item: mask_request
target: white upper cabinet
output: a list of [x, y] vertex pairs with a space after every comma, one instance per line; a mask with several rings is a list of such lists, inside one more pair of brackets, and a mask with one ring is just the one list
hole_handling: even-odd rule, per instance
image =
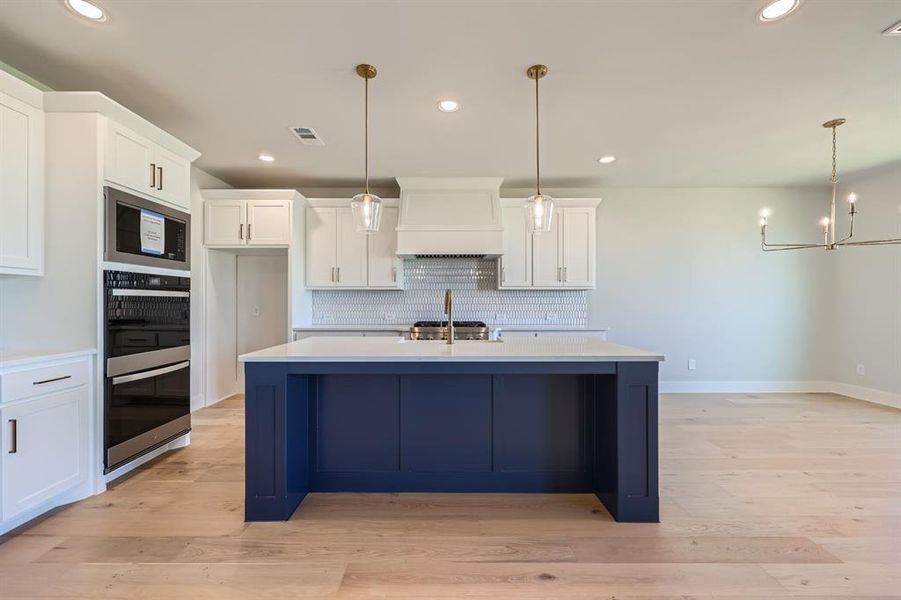
[[245, 233], [246, 200], [206, 200], [204, 204], [204, 222], [205, 244], [211, 246], [241, 246], [246, 244]]
[[108, 181], [133, 191], [168, 203], [186, 211], [190, 211], [190, 161], [186, 160], [112, 120], [106, 119], [104, 178]]
[[387, 206], [383, 206], [379, 231], [373, 234], [364, 234], [356, 231], [351, 210], [346, 201], [329, 199], [325, 200], [312, 200], [306, 214], [306, 288], [344, 287], [349, 288], [377, 288], [400, 289], [402, 285], [401, 263], [397, 256], [397, 237], [398, 209], [395, 201], [389, 201]]
[[112, 121], [107, 120], [106, 148], [104, 165], [105, 179], [117, 183], [122, 186], [151, 195], [156, 188], [157, 170], [154, 161], [154, 151], [153, 144], [148, 140], [126, 128]]
[[504, 232], [503, 237], [503, 255], [500, 260], [499, 287], [504, 288], [528, 287], [532, 285], [532, 238], [526, 225], [525, 210], [524, 206], [506, 206], [501, 209]]
[[[39, 276], [43, 274], [44, 139], [44, 114], [41, 109], [0, 91], [0, 274], [11, 274]], [[39, 94], [34, 100], [40, 103]]]
[[584, 208], [568, 207], [562, 209], [562, 251], [563, 287], [590, 288], [595, 287], [595, 208]]
[[190, 162], [160, 147], [156, 147], [154, 157], [153, 165], [156, 170], [156, 188], [150, 193], [160, 199], [188, 210], [190, 209]]
[[335, 285], [335, 267], [337, 263], [337, 213], [335, 208], [311, 208], [306, 209], [306, 287], [330, 287]]
[[247, 226], [247, 241], [249, 245], [276, 245], [289, 244], [291, 240], [292, 221], [291, 216], [291, 200], [248, 200], [246, 204]]
[[401, 287], [402, 267], [401, 261], [397, 256], [397, 240], [398, 208], [394, 207], [383, 207], [379, 231], [368, 236], [368, 287], [397, 288]]
[[[285, 246], [291, 244], [293, 223], [292, 212], [292, 200], [283, 198], [265, 199], [206, 198], [204, 204], [204, 241], [207, 246], [226, 247], [251, 246]], [[207, 190], [204, 195], [211, 194], [216, 190]]]
[[351, 208], [336, 208], [337, 214], [337, 255], [335, 279], [336, 285], [340, 287], [366, 287], [368, 282], [367, 255], [367, 244], [369, 235], [357, 232], [354, 223]]
[[595, 226], [597, 199], [557, 199], [551, 232], [529, 233], [528, 224], [524, 218], [522, 200], [504, 199], [503, 203], [504, 231], [504, 254], [499, 262], [499, 289], [545, 288], [556, 288], [593, 289], [596, 284], [596, 241]]
[[562, 211], [558, 206], [552, 219], [550, 232], [531, 233], [532, 243], [533, 283], [534, 287], [556, 287], [562, 285], [562, 262], [561, 258], [562, 250]]

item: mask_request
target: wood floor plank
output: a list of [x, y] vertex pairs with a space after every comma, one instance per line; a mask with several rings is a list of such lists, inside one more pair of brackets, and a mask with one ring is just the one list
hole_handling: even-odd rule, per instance
[[660, 458], [661, 524], [619, 524], [591, 494], [310, 494], [288, 522], [243, 523], [243, 399], [238, 395], [194, 414], [191, 445], [165, 455], [112, 484], [107, 492], [64, 508], [0, 540], [0, 598], [226, 599], [249, 598], [429, 598], [678, 600], [846, 599], [901, 599], [901, 451], [901, 411], [823, 394], [719, 395], [662, 396], [660, 408]]

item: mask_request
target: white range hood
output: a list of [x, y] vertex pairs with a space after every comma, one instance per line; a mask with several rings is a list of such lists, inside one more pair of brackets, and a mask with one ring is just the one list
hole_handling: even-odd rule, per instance
[[502, 254], [502, 229], [499, 195], [499, 188], [504, 178], [423, 178], [401, 177], [396, 179], [400, 187], [399, 220], [397, 230], [397, 255], [403, 257], [426, 256], [473, 256], [496, 257]]

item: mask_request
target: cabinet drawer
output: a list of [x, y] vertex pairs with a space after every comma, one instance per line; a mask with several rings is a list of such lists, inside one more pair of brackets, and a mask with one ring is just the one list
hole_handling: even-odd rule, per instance
[[0, 376], [0, 402], [5, 403], [71, 388], [86, 384], [89, 376], [89, 362], [84, 360], [71, 362], [5, 373]]

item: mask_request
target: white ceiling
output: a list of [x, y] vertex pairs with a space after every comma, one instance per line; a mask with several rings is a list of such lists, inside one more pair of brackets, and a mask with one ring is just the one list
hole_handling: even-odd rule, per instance
[[[533, 84], [523, 73], [535, 61], [549, 65], [550, 73], [542, 82], [542, 171], [548, 186], [645, 185], [711, 186], [798, 185], [827, 181], [830, 168], [830, 136], [819, 124], [832, 117], [849, 118], [839, 135], [840, 173], [901, 160], [901, 38], [882, 37], [881, 31], [901, 19], [899, 0], [808, 0], [786, 20], [764, 26], [755, 20], [763, 0], [641, 0], [566, 2], [455, 1], [291, 2], [280, 0], [96, 0], [111, 16], [106, 24], [89, 23], [70, 14], [59, 0], [3, 0], [0, 4], [0, 59], [58, 90], [100, 90], [203, 152], [199, 166], [237, 186], [355, 186], [362, 177], [362, 82], [352, 70], [359, 61], [375, 63], [380, 73], [371, 85], [371, 173], [377, 183], [391, 182], [394, 176], [504, 176], [508, 186], [528, 186], [533, 176]], [[327, 142], [325, 147], [303, 147], [287, 132], [290, 125], [313, 126]], [[435, 102], [444, 97], [458, 99], [464, 108], [456, 114], [438, 113]], [[614, 153], [619, 161], [607, 167], [596, 164], [597, 157]], [[276, 155], [272, 166], [255, 159], [263, 151]]]

